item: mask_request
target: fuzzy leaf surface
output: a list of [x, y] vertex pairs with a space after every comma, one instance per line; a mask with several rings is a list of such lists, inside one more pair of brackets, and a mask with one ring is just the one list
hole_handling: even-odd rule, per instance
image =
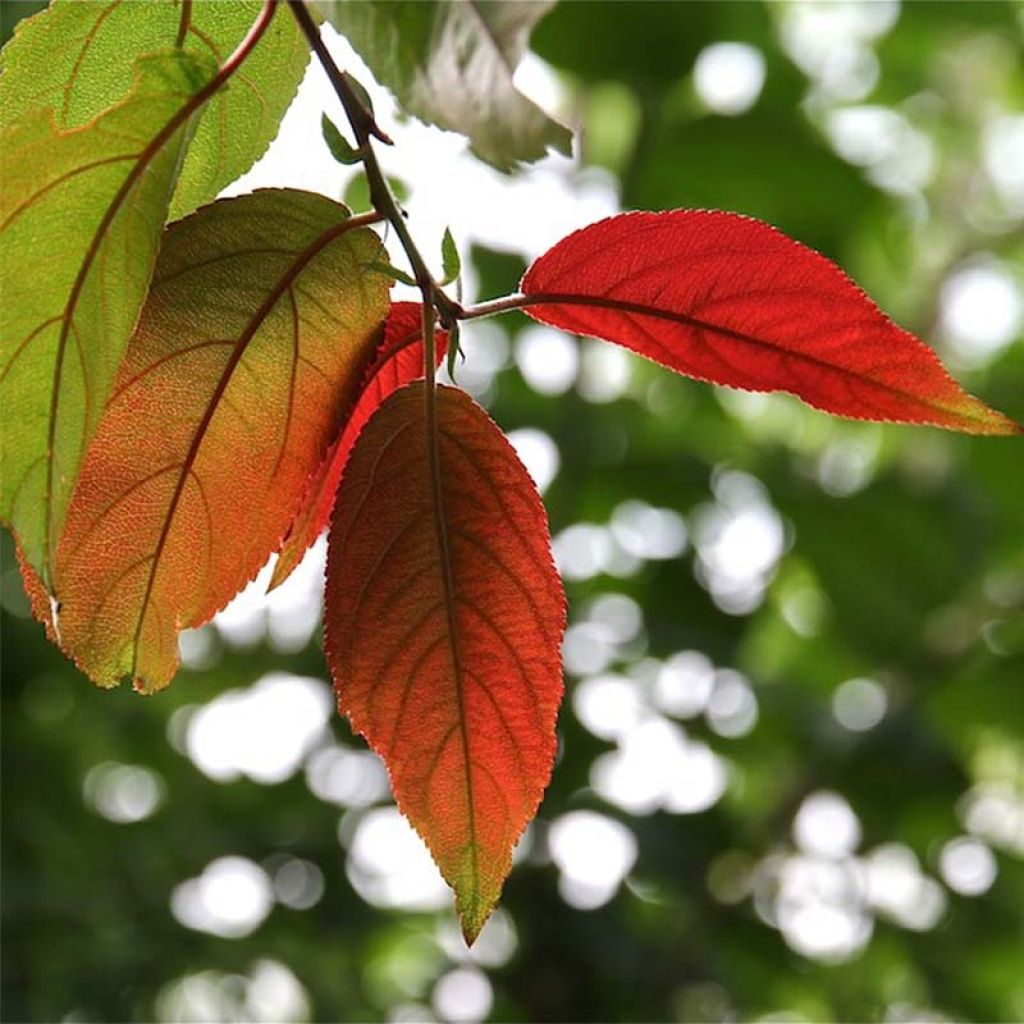
[[156, 257], [178, 166], [188, 138], [188, 106], [217, 72], [212, 60], [168, 52], [139, 59], [134, 87], [123, 101], [83, 127], [64, 132], [54, 129], [49, 111], [35, 108], [0, 131], [0, 404], [4, 410], [0, 518], [16, 532], [28, 563], [46, 580], [74, 482], [114, 380], [117, 368], [142, 306]]
[[550, 776], [556, 746], [555, 725], [562, 688], [560, 646], [565, 623], [565, 597], [551, 557], [545, 511], [531, 479], [501, 431], [463, 391], [438, 388], [436, 434], [428, 429], [424, 382], [415, 382], [392, 394], [375, 413], [355, 445], [340, 486], [329, 538], [325, 609], [326, 652], [343, 712], [387, 763], [398, 805], [425, 841], [455, 894], [464, 934], [472, 943], [495, 905], [511, 865], [514, 845], [535, 812]]
[[387, 281], [360, 268], [382, 248], [374, 232], [350, 226], [347, 209], [323, 197], [290, 190], [268, 190], [210, 205], [168, 228], [149, 295], [76, 489], [57, 556], [55, 584], [62, 647], [96, 683], [112, 685], [128, 674], [143, 691], [166, 685], [177, 667], [177, 631], [206, 621], [251, 579], [280, 543], [310, 477], [320, 463], [356, 393], [376, 330], [388, 309]]
[[571, 133], [548, 116], [514, 87], [513, 74], [527, 48], [531, 29], [554, 4], [548, 0], [530, 3], [505, 0], [442, 0], [433, 4], [412, 0], [385, 0], [373, 3], [353, 3], [346, 0], [321, 0], [320, 6], [334, 26], [352, 43], [380, 82], [390, 89], [405, 110], [427, 123], [467, 135], [475, 154], [502, 170], [512, 170], [518, 162], [542, 159], [550, 145], [567, 154], [571, 152]]
[[[10, 44], [3, 51], [0, 85], [0, 125], [8, 125], [38, 108], [52, 108], [56, 127], [66, 130], [84, 125], [121, 99], [131, 86], [133, 61], [137, 55], [175, 48], [184, 21], [183, 50], [220, 66], [237, 46], [260, 11], [260, 0], [234, 0], [230, 3], [194, 2], [186, 6], [178, 0], [147, 0], [141, 4], [119, 0], [55, 0], [47, 10], [20, 23]], [[199, 119], [169, 211], [176, 220], [215, 198], [219, 191], [250, 168], [276, 135], [281, 120], [298, 87], [309, 58], [309, 50], [292, 17], [281, 11], [230, 83], [208, 103]]]
[[[409, 382], [424, 376], [424, 356], [422, 340], [422, 305], [414, 302], [397, 302], [392, 305], [371, 364], [365, 376], [363, 388], [353, 410], [316, 474], [310, 481], [300, 510], [291, 527], [280, 552], [269, 586], [271, 590], [286, 580], [309, 548], [328, 524], [338, 486], [353, 445], [373, 413], [389, 395]], [[440, 364], [447, 350], [448, 333], [438, 328], [435, 332], [436, 362]]]
[[959, 388], [930, 347], [892, 322], [835, 264], [760, 221], [721, 211], [679, 210], [661, 213], [629, 213], [608, 218], [568, 236], [533, 263], [522, 280], [521, 290], [538, 301], [525, 311], [545, 324], [618, 343], [679, 373], [711, 382], [754, 391], [785, 390], [823, 411], [850, 418], [931, 425], [976, 434], [1020, 434], [1020, 426]]

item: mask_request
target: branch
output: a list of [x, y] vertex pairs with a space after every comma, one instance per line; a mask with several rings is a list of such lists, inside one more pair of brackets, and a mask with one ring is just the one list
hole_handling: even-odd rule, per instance
[[[323, 42], [318, 29], [303, 0], [286, 0], [292, 13], [324, 70], [342, 105], [356, 140], [356, 149], [361, 153], [372, 205], [393, 228], [408, 259], [421, 294], [425, 310], [436, 309], [444, 326], [449, 327], [461, 317], [462, 307], [447, 296], [433, 278], [409, 231], [402, 213], [381, 170], [371, 143], [371, 137], [390, 144], [391, 140], [377, 125], [373, 115], [354, 90], [348, 76], [340, 70]], [[424, 330], [425, 371], [429, 383], [433, 384], [435, 361], [433, 331]]]

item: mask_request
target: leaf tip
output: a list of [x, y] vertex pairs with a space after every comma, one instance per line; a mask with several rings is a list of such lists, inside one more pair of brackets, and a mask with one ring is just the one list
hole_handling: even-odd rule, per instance
[[495, 903], [487, 903], [478, 897], [463, 902], [461, 894], [457, 894], [457, 911], [459, 918], [461, 930], [467, 948], [471, 948], [477, 939], [494, 909]]

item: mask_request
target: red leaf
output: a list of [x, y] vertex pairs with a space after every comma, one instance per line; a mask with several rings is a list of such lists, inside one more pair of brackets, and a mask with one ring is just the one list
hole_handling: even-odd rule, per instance
[[562, 689], [560, 645], [565, 623], [565, 596], [551, 559], [545, 511], [531, 479], [502, 433], [465, 392], [438, 388], [436, 431], [428, 430], [425, 384], [416, 382], [389, 396], [357, 440], [340, 486], [329, 538], [325, 615], [327, 656], [343, 712], [387, 762], [397, 803], [426, 842], [447, 881], [455, 890], [464, 933], [471, 943], [494, 907], [511, 866], [513, 846], [536, 810], [550, 775], [556, 744], [554, 728]]
[[525, 311], [538, 320], [574, 332], [616, 342], [671, 369], [702, 380], [755, 391], [786, 390], [824, 411], [852, 418], [927, 424], [978, 434], [1015, 434], [1023, 428], [960, 389], [928, 346], [890, 321], [835, 264], [762, 222], [727, 212], [679, 210], [661, 213], [636, 212], [612, 217], [573, 233], [539, 258], [522, 281], [522, 292], [536, 300]]
[[165, 685], [177, 669], [177, 630], [205, 622], [254, 576], [276, 548], [295, 513], [303, 489], [337, 431], [342, 411], [351, 406], [376, 332], [388, 309], [387, 279], [364, 268], [382, 253], [380, 239], [330, 199], [297, 190], [267, 190], [209, 205], [167, 229], [149, 295], [73, 495], [55, 564], [54, 593], [61, 603], [56, 624], [62, 647], [95, 682], [110, 686], [129, 673], [143, 691]]
[[[384, 334], [366, 374], [363, 389], [351, 414], [320, 467], [307, 486], [301, 509], [291, 526], [278, 557], [268, 589], [273, 589], [285, 581], [328, 523], [341, 476], [357, 437], [373, 413], [390, 394], [405, 384], [424, 376], [424, 358], [422, 340], [422, 304], [413, 302], [393, 303], [384, 327]], [[448, 331], [435, 330], [436, 364], [443, 360], [447, 351]]]

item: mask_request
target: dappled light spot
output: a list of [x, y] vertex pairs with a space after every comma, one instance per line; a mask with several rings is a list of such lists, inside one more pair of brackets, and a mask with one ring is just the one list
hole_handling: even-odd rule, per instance
[[576, 909], [587, 910], [599, 908], [613, 898], [624, 878], [634, 865], [637, 855], [637, 842], [633, 833], [626, 825], [593, 811], [575, 810], [561, 816], [551, 824], [548, 839], [552, 859], [560, 871], [559, 892], [565, 902]]
[[563, 662], [566, 672], [572, 675], [583, 676], [596, 674], [604, 671], [613, 661], [615, 654], [615, 647], [601, 627], [589, 622], [581, 622], [568, 627], [563, 640], [562, 649]]
[[970, 832], [994, 846], [1024, 858], [1024, 791], [1005, 782], [983, 782], [969, 790], [959, 802], [958, 811], [961, 821]]
[[717, 606], [729, 614], [743, 615], [750, 613], [760, 605], [785, 547], [785, 534], [781, 518], [769, 501], [763, 485], [752, 476], [734, 470], [717, 473], [713, 483], [716, 501], [699, 507], [694, 514], [693, 530], [698, 556], [695, 565], [697, 580], [709, 591]]
[[886, 107], [865, 105], [831, 110], [825, 121], [825, 129], [837, 153], [849, 162], [865, 168], [868, 178], [878, 187], [897, 194], [916, 194], [932, 181], [936, 171], [937, 161], [934, 144], [929, 136], [917, 128], [900, 112]]
[[247, 1021], [256, 1024], [297, 1024], [311, 1019], [309, 999], [303, 986], [291, 970], [280, 962], [268, 958], [255, 961], [248, 975], [227, 974], [214, 970], [206, 970], [178, 978], [163, 987], [156, 997], [156, 1016], [160, 1022], [207, 1022], [214, 1024], [224, 1021]]
[[722, 737], [738, 738], [750, 732], [756, 724], [758, 716], [758, 707], [756, 698], [748, 680], [740, 673], [726, 668], [715, 671], [713, 688], [705, 710], [705, 716], [711, 729]]
[[518, 333], [515, 344], [515, 359], [522, 376], [530, 387], [539, 394], [550, 396], [560, 395], [570, 390], [576, 381], [580, 362], [579, 343], [571, 336], [562, 331], [539, 325], [531, 325]]
[[885, 689], [874, 680], [865, 678], [854, 678], [844, 682], [835, 691], [832, 697], [832, 712], [837, 722], [846, 729], [855, 732], [862, 732], [874, 728], [882, 719], [886, 713], [888, 701]]
[[461, 966], [443, 975], [436, 984], [432, 996], [432, 1005], [440, 1019], [458, 1024], [474, 1024], [487, 1018], [493, 1003], [493, 993], [491, 985], [484, 973], [474, 967]]
[[701, 101], [714, 113], [729, 116], [736, 116], [749, 110], [756, 102], [764, 85], [765, 75], [765, 60], [760, 50], [746, 43], [730, 42], [717, 42], [705, 47], [698, 55], [694, 67], [694, 84]]
[[1024, 114], [1002, 114], [993, 118], [985, 127], [983, 135], [983, 155], [985, 170], [1010, 214], [1019, 216], [1024, 214]]
[[643, 630], [643, 613], [636, 601], [626, 595], [617, 593], [605, 593], [593, 599], [587, 606], [585, 612], [587, 620], [601, 628], [611, 642], [619, 645], [631, 643]]
[[990, 848], [978, 839], [962, 836], [947, 842], [940, 851], [939, 864], [942, 877], [951, 890], [965, 896], [978, 896], [988, 891], [996, 879], [998, 868], [995, 858]]
[[216, 627], [210, 624], [194, 629], [183, 630], [178, 637], [178, 649], [183, 669], [198, 672], [206, 671], [215, 666], [220, 659], [221, 647]]
[[780, 39], [789, 56], [813, 81], [816, 93], [826, 100], [856, 100], [868, 95], [878, 78], [878, 62], [870, 45], [892, 29], [899, 16], [899, 0], [881, 0], [868, 4], [843, 0], [835, 3], [789, 3], [783, 10], [780, 26]]
[[582, 343], [580, 371], [576, 390], [586, 401], [596, 404], [610, 403], [623, 396], [629, 387], [632, 369], [631, 364], [632, 356], [623, 349], [596, 340], [584, 339]]
[[689, 650], [679, 652], [669, 657], [660, 668], [655, 681], [653, 695], [656, 706], [665, 713], [681, 719], [693, 718], [705, 710], [714, 688], [714, 666], [702, 652]]
[[345, 807], [365, 807], [389, 797], [390, 789], [386, 770], [379, 756], [369, 750], [353, 750], [336, 744], [316, 750], [309, 758], [306, 765], [306, 780], [310, 789], [319, 799]]
[[276, 900], [288, 908], [298, 910], [306, 910], [316, 905], [324, 894], [324, 877], [319, 867], [311, 861], [295, 857], [286, 857], [273, 872], [273, 887]]
[[793, 858], [788, 861], [782, 875], [776, 910], [778, 925], [788, 945], [803, 955], [828, 962], [841, 962], [852, 957], [867, 944], [873, 929], [873, 919], [861, 907], [858, 877], [850, 864], [815, 860], [810, 858]]
[[539, 492], [543, 494], [551, 484], [558, 472], [560, 465], [560, 454], [557, 446], [549, 434], [539, 429], [526, 427], [511, 431], [506, 436], [525, 466]]
[[900, 843], [889, 843], [873, 848], [863, 860], [867, 899], [871, 907], [905, 928], [917, 931], [926, 931], [936, 926], [944, 913], [946, 905], [946, 894], [935, 881], [922, 873], [916, 856], [910, 848]]
[[638, 687], [630, 678], [614, 674], [603, 674], [583, 679], [572, 690], [572, 702], [576, 716], [589, 732], [601, 739], [613, 740], [635, 728], [643, 715], [644, 707]]
[[218, 782], [228, 782], [243, 776], [264, 784], [279, 783], [294, 773], [325, 728], [333, 709], [333, 701], [329, 687], [322, 680], [283, 673], [270, 673], [245, 690], [228, 690], [192, 713], [187, 720], [186, 745], [188, 756], [203, 773]]
[[264, 920], [273, 907], [273, 888], [265, 871], [249, 859], [237, 856], [225, 856], [211, 862], [198, 877], [181, 883], [171, 893], [171, 911], [182, 926], [227, 938], [242, 938], [253, 932]]
[[805, 798], [796, 814], [793, 825], [793, 835], [798, 846], [807, 854], [832, 859], [840, 859], [852, 853], [858, 846], [861, 836], [860, 822], [847, 801], [839, 794], [828, 791], [818, 791]]
[[726, 762], [715, 754], [703, 742], [689, 739], [680, 728], [663, 718], [649, 718], [618, 737], [618, 750], [600, 755], [591, 766], [590, 780], [595, 792], [611, 803], [632, 814], [643, 815], [662, 809], [672, 813], [699, 813], [714, 805], [724, 793], [728, 777]]
[[590, 523], [578, 523], [568, 527], [553, 538], [552, 549], [556, 564], [562, 577], [567, 580], [578, 580], [591, 578], [602, 571], [611, 555], [611, 538], [606, 528]]
[[360, 896], [373, 906], [414, 911], [437, 910], [450, 904], [450, 892], [422, 840], [395, 807], [385, 807], [367, 811], [355, 826], [346, 863], [347, 877]]
[[944, 283], [940, 295], [940, 309], [942, 329], [951, 349], [952, 356], [968, 367], [983, 366], [995, 357], [1018, 336], [1024, 324], [1024, 295], [1016, 279], [1002, 263], [990, 258], [980, 260], [956, 270]]
[[672, 509], [653, 507], [639, 500], [627, 500], [616, 507], [611, 518], [610, 525], [613, 537], [624, 550], [636, 558], [650, 560], [665, 560], [678, 557], [685, 551], [687, 540], [686, 526], [681, 516]]
[[880, 446], [881, 434], [865, 434], [856, 438], [846, 438], [829, 443], [820, 453], [816, 466], [816, 474], [819, 484], [826, 493], [834, 497], [846, 497], [861, 491], [871, 482]]
[[164, 787], [162, 780], [156, 772], [143, 766], [104, 762], [91, 769], [86, 776], [83, 785], [83, 792], [86, 803], [95, 811], [109, 821], [124, 824], [142, 821], [153, 814], [163, 799]]

